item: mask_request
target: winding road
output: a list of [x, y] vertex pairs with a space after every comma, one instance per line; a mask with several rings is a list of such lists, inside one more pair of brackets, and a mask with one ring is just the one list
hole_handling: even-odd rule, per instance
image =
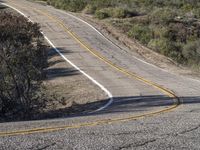
[[139, 57], [132, 54], [128, 48], [120, 47], [108, 39], [93, 27], [87, 23], [69, 13], [47, 6], [22, 0], [5, 0], [4, 3], [26, 16], [31, 20], [40, 24], [42, 31], [50, 45], [70, 64], [91, 80], [91, 84], [95, 84], [109, 96], [98, 109], [87, 115], [48, 120], [33, 121], [4, 123], [0, 123], [0, 149], [83, 149], [104, 149], [108, 150], [117, 149], [200, 149], [200, 81], [177, 75], [170, 73], [143, 61]]

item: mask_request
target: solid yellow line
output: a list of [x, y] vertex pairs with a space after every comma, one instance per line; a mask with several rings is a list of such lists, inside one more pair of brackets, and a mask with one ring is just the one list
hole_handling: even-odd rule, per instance
[[[153, 87], [158, 89], [170, 97], [176, 100], [172, 106], [165, 109], [160, 110], [146, 113], [144, 114], [134, 116], [123, 118], [105, 119], [87, 123], [83, 123], [79, 124], [64, 126], [58, 126], [52, 127], [38, 128], [23, 130], [4, 132], [0, 132], [0, 137], [7, 136], [12, 136], [29, 134], [36, 133], [41, 133], [57, 131], [67, 129], [72, 129], [84, 127], [90, 127], [98, 125], [115, 123], [116, 122], [122, 122], [139, 119], [139, 118], [143, 118], [160, 114], [166, 112], [172, 111], [173, 109], [177, 108], [180, 103], [180, 101], [179, 99], [173, 92], [162, 87], [137, 75], [126, 70], [113, 64], [108, 60], [99, 54], [99, 53], [92, 49], [81, 41], [78, 37], [63, 24], [63, 22], [50, 16], [42, 11], [36, 10], [37, 11], [43, 14], [53, 20], [60, 23], [58, 24], [80, 44], [88, 51], [94, 55], [95, 56], [102, 60], [107, 64], [121, 72], [133, 78], [143, 82]], [[17, 6], [20, 7], [22, 6]]]
[[133, 116], [125, 118], [121, 118], [109, 119], [102, 120], [86, 123], [70, 125], [62, 126], [49, 127], [41, 128], [35, 128], [31, 129], [23, 130], [8, 132], [0, 132], [0, 137], [11, 136], [24, 135], [36, 133], [42, 133], [53, 132], [68, 129], [75, 129], [83, 127], [91, 127], [99, 125], [108, 124], [112, 124], [118, 122], [125, 122], [133, 120], [141, 119], [147, 117], [156, 115], [161, 113], [168, 112], [177, 107], [175, 106], [174, 105], [172, 109], [172, 107], [162, 110], [154, 112], [144, 114], [140, 115]]

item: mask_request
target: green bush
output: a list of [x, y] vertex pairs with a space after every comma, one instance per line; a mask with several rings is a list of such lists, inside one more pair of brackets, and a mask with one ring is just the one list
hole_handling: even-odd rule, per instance
[[152, 33], [151, 29], [147, 26], [137, 24], [135, 25], [129, 30], [128, 35], [129, 37], [134, 38], [138, 40], [144, 44], [148, 44], [149, 42], [152, 38]]
[[158, 39], [156, 38], [161, 38], [165, 37], [168, 31], [168, 28], [163, 26], [153, 26], [151, 27], [153, 31], [153, 38]]
[[[166, 28], [165, 32], [163, 32], [163, 37], [169, 40], [169, 41], [180, 42], [184, 42], [182, 43], [186, 42], [187, 32], [187, 31], [184, 26], [183, 24], [171, 24], [167, 27]], [[177, 30], [178, 29], [180, 30]]]
[[75, 12], [83, 10], [87, 4], [88, 3], [84, 0], [47, 0], [47, 3], [50, 5], [52, 5], [56, 7], [56, 8], [60, 8], [66, 10]]
[[88, 1], [88, 3], [94, 6], [99, 9], [105, 8], [114, 7], [117, 5], [117, 1], [115, 0], [92, 0]]
[[176, 16], [177, 15], [175, 11], [176, 11], [176, 10], [169, 8], [159, 8], [155, 10], [150, 14], [150, 16], [149, 17], [151, 22], [157, 24], [164, 24], [164, 25], [168, 24], [173, 21], [174, 21], [174, 20]]
[[124, 18], [128, 16], [129, 12], [128, 10], [121, 8], [113, 8], [111, 14], [112, 17], [117, 18]]
[[88, 4], [83, 11], [83, 13], [88, 14], [94, 14], [96, 10], [96, 7], [90, 4]]
[[127, 11], [125, 9], [119, 8], [113, 8], [111, 14], [112, 17], [117, 18], [125, 18], [127, 14]]
[[85, 8], [86, 4], [85, 0], [71, 0], [68, 5], [68, 9], [67, 10], [75, 12], [80, 11], [81, 11]]
[[193, 10], [194, 14], [196, 18], [200, 18], [200, 9], [197, 9]]
[[183, 48], [183, 55], [187, 60], [189, 64], [200, 64], [200, 40], [198, 40], [196, 41], [190, 42], [186, 44]]
[[100, 9], [102, 10], [97, 10], [95, 13], [95, 17], [99, 19], [104, 19], [109, 17], [110, 16], [108, 10], [106, 9]]
[[193, 8], [194, 7], [190, 4], [186, 4], [181, 7], [181, 8], [184, 12], [188, 12], [192, 10]]
[[164, 38], [159, 38], [161, 39], [153, 39], [148, 43], [148, 47], [156, 51], [157, 52], [169, 57], [178, 62], [182, 63], [183, 59], [181, 48], [181, 46], [174, 42], [170, 41], [169, 40]]
[[168, 47], [168, 43], [167, 39], [162, 39], [164, 38], [160, 39], [154, 39], [150, 40], [149, 44], [148, 42], [148, 47], [160, 53], [165, 54]]
[[116, 18], [124, 18], [130, 16], [131, 16], [131, 12], [130, 12], [127, 10], [123, 8], [119, 8], [117, 7], [115, 8], [104, 8], [96, 11], [96, 14], [95, 14], [97, 18], [102, 19], [109, 17]]

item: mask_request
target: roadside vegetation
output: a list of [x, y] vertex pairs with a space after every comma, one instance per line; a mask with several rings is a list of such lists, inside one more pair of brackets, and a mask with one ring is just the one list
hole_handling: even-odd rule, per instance
[[44, 91], [42, 87], [42, 81], [45, 77], [44, 69], [47, 67], [47, 48], [44, 44], [43, 36], [40, 32], [40, 28], [38, 24], [34, 24], [30, 22], [24, 17], [11, 14], [11, 13], [0, 11], [0, 86], [0, 118], [4, 118], [8, 120], [17, 119], [18, 117], [22, 119], [26, 119], [35, 113], [39, 112], [40, 109], [45, 107], [46, 96]]
[[72, 68], [71, 65], [66, 63], [55, 50], [49, 47], [45, 41], [43, 36], [40, 31], [40, 26], [36, 23], [29, 22], [27, 19], [11, 9], [0, 4], [0, 86], [0, 122], [30, 120], [62, 117], [67, 115], [76, 114], [97, 109], [101, 103], [100, 101], [105, 99], [105, 93], [102, 91], [88, 80], [75, 69]]
[[169, 1], [163, 0], [45, 0], [48, 4], [69, 11], [78, 12], [82, 12], [93, 15], [99, 19], [106, 19], [115, 27], [121, 30], [129, 36], [130, 38], [138, 40], [140, 43], [151, 49], [155, 51], [171, 58], [177, 62], [186, 66], [192, 67], [197, 69], [200, 65], [200, 0], [167, 0]]

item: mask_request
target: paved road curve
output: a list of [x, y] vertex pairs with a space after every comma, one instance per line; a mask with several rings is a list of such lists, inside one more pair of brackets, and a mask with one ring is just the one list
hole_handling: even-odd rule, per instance
[[[37, 128], [52, 127], [60, 127], [58, 131], [50, 132], [56, 128], [50, 128], [45, 130], [46, 133], [37, 133], [25, 135], [7, 136], [0, 137], [0, 149], [95, 149], [188, 149], [200, 149], [200, 112], [199, 108], [200, 96], [200, 82], [168, 73], [135, 58], [126, 50], [121, 49], [110, 42], [88, 25], [64, 12], [48, 6], [44, 6], [21, 0], [16, 1], [6, 1], [6, 3], [18, 9], [35, 22], [40, 23], [43, 32], [61, 52], [67, 58], [109, 90], [112, 94], [114, 98], [114, 102], [106, 109], [97, 113], [86, 116], [63, 119], [50, 120], [26, 122], [4, 123], [0, 124], [0, 132], [8, 132], [26, 130], [21, 133], [26, 133], [27, 129], [35, 129], [27, 131], [32, 132]], [[155, 87], [155, 83], [163, 88], [173, 91], [184, 103], [172, 111], [149, 117], [141, 117], [140, 115], [163, 110], [167, 110], [176, 104], [175, 99], [169, 98], [170, 94], [161, 88]], [[132, 73], [136, 73], [138, 77], [128, 76], [125, 70]], [[82, 124], [81, 127], [76, 124]], [[90, 53], [87, 49], [92, 50]], [[36, 131], [40, 132], [40, 129]]]

